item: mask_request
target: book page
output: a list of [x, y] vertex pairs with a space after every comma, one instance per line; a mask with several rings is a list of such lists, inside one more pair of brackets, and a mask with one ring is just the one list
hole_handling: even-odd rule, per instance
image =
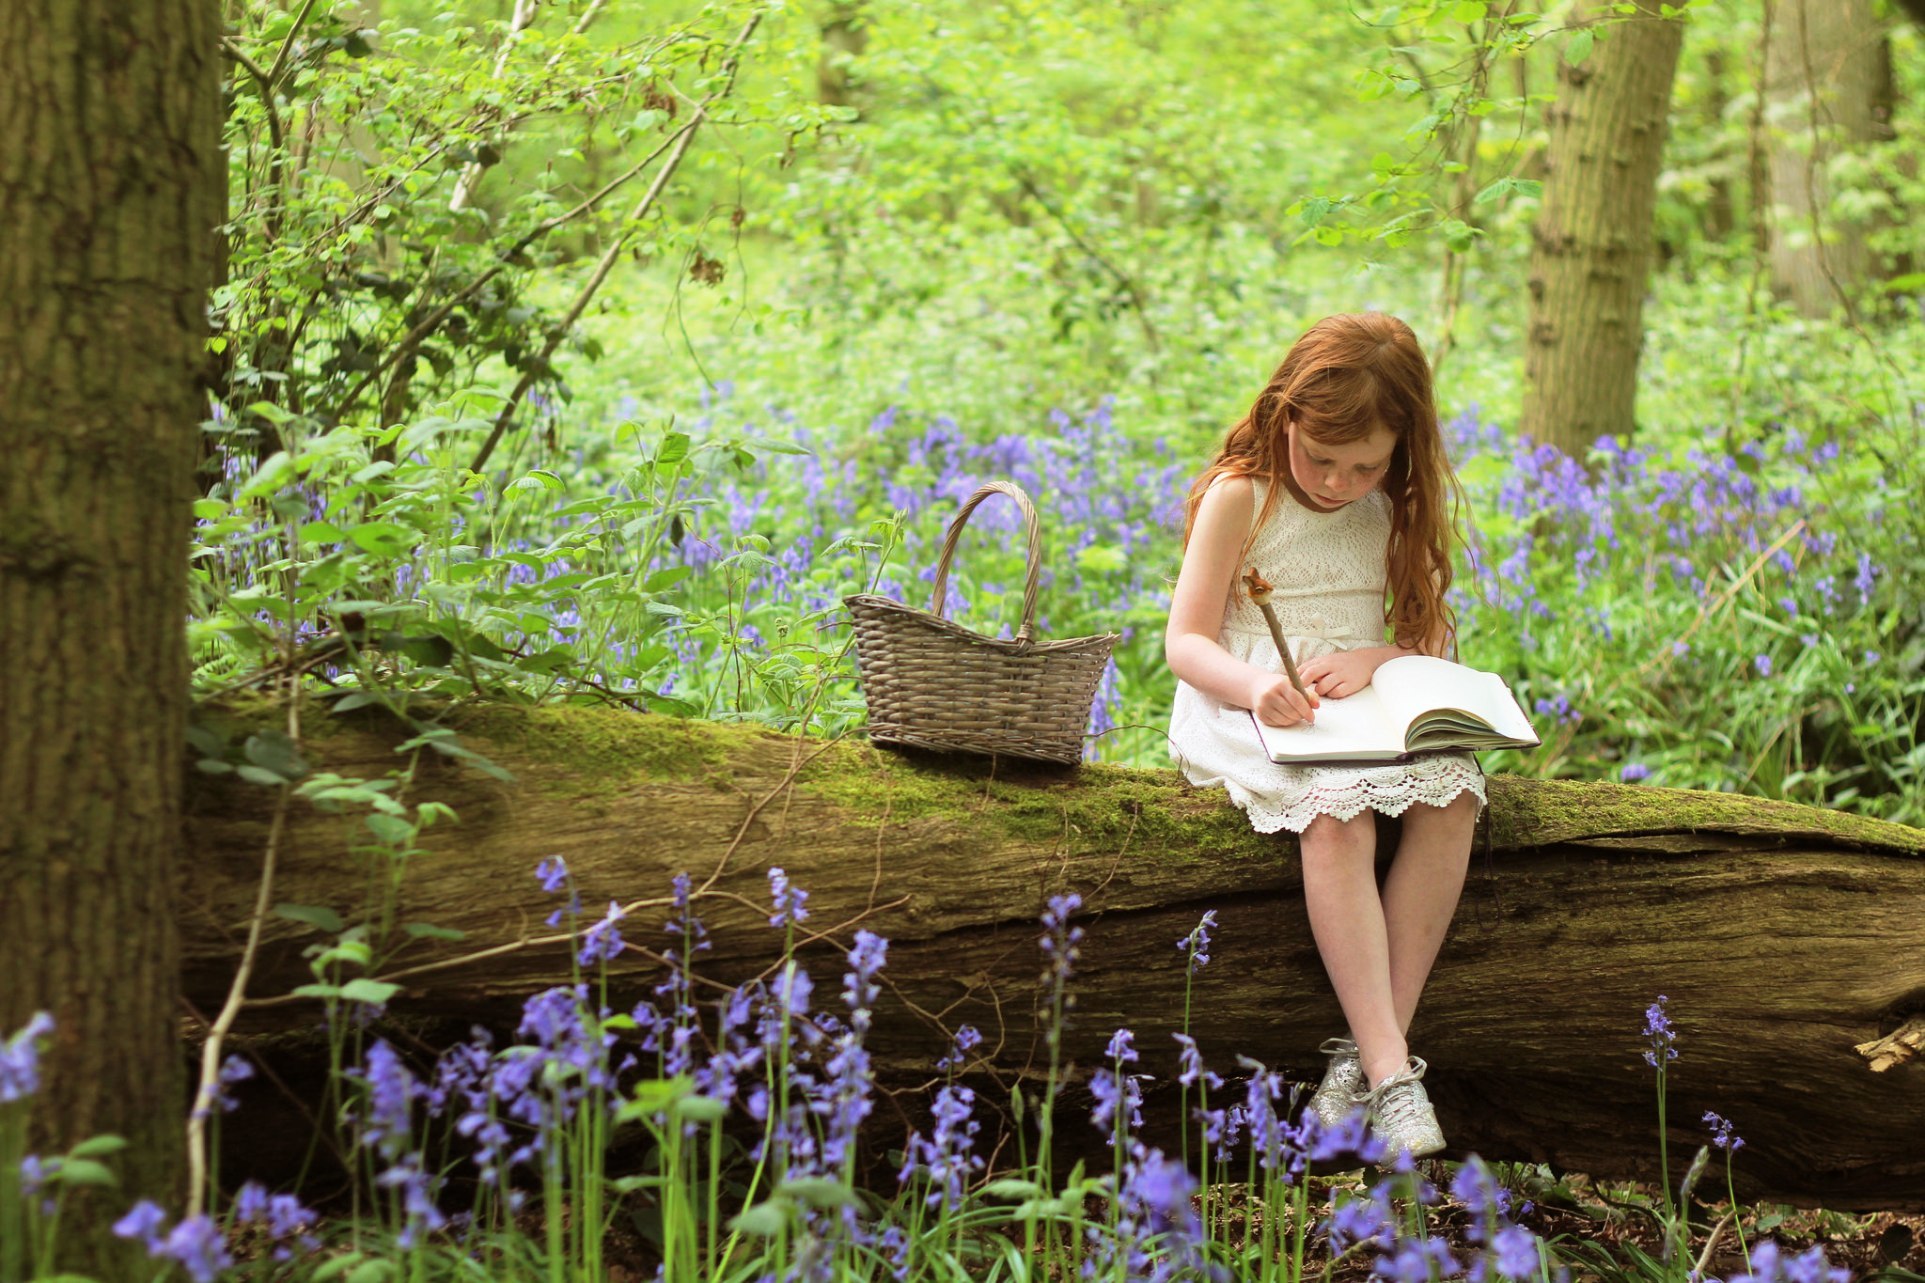
[[1385, 760], [1404, 752], [1404, 719], [1389, 715], [1375, 685], [1341, 699], [1324, 699], [1316, 710], [1313, 723], [1284, 727], [1269, 726], [1252, 717], [1266, 752], [1274, 760]]
[[1503, 680], [1496, 675], [1430, 656], [1410, 655], [1388, 661], [1377, 669], [1371, 689], [1378, 690], [1388, 720], [1398, 728], [1400, 740], [1412, 723], [1428, 712], [1446, 711], [1465, 714], [1506, 738], [1536, 744], [1539, 739]]

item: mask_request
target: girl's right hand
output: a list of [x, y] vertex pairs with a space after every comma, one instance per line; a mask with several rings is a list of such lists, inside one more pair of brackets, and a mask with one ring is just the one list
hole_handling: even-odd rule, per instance
[[1308, 696], [1296, 690], [1285, 674], [1263, 673], [1252, 681], [1248, 705], [1258, 720], [1264, 724], [1281, 727], [1314, 722], [1314, 710], [1321, 702], [1313, 691]]

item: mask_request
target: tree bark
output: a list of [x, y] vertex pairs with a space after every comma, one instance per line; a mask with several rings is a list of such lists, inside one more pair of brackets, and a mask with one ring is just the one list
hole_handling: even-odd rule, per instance
[[[389, 920], [462, 930], [458, 944], [410, 938], [373, 969], [401, 986], [392, 1015], [511, 1024], [522, 997], [570, 978], [569, 948], [540, 924], [555, 903], [533, 880], [537, 860], [564, 854], [591, 919], [612, 900], [638, 905], [623, 934], [659, 950], [671, 876], [687, 871], [714, 941], [701, 972], [730, 985], [770, 970], [782, 937], [767, 927], [767, 869], [779, 865], [810, 894], [808, 927], [845, 948], [859, 924], [892, 940], [870, 1047], [884, 1082], [927, 1083], [955, 1028], [972, 1022], [987, 1035], [976, 1070], [1007, 1080], [1042, 1074], [1036, 915], [1048, 895], [1076, 890], [1088, 907], [1064, 1055], [1086, 1071], [1119, 1025], [1133, 1029], [1147, 1071], [1169, 1084], [1185, 995], [1181, 938], [1209, 908], [1221, 916], [1212, 962], [1197, 977], [1191, 1028], [1214, 1067], [1233, 1075], [1236, 1053], [1318, 1074], [1317, 1043], [1343, 1028], [1307, 926], [1293, 841], [1255, 834], [1219, 790], [1194, 790], [1173, 772], [1093, 766], [1067, 772], [885, 753], [858, 742], [801, 741], [747, 728], [584, 709], [472, 709], [459, 724], [463, 744], [513, 771], [512, 785], [444, 765], [416, 775], [413, 797], [448, 801], [461, 821], [426, 831], [431, 852], [410, 857]], [[1645, 1007], [1663, 992], [1681, 1035], [1670, 1079], [1671, 1154], [1682, 1167], [1702, 1139], [1706, 1108], [1733, 1117], [1748, 1142], [1737, 1168], [1742, 1194], [1849, 1208], [1925, 1207], [1924, 1064], [1892, 1040], [1882, 1072], [1856, 1050], [1925, 1011], [1925, 832], [1851, 816], [1731, 795], [1497, 777], [1463, 906], [1410, 1034], [1456, 1150], [1548, 1162], [1600, 1176], [1656, 1178], [1654, 1089], [1639, 1034]], [[224, 989], [250, 906], [267, 821], [264, 789], [198, 776], [191, 791], [183, 900], [186, 991], [205, 1010]], [[308, 811], [289, 820], [276, 900], [329, 907], [349, 923], [369, 917], [360, 890], [385, 879], [386, 857], [355, 856], [357, 819]], [[300, 951], [320, 938], [311, 927], [271, 922], [248, 1022], [259, 1032], [313, 1024], [313, 1003], [276, 997], [311, 979]], [[315, 714], [307, 752], [317, 769], [371, 778], [392, 770], [397, 732]], [[626, 1010], [660, 977], [653, 961], [630, 952], [614, 965], [610, 1005]], [[826, 1005], [842, 964], [820, 941], [806, 950]]]
[[1639, 12], [1627, 20], [1601, 25], [1594, 52], [1580, 63], [1559, 62], [1557, 97], [1550, 113], [1546, 176], [1529, 269], [1530, 306], [1521, 433], [1579, 456], [1607, 433], [1627, 441], [1633, 433], [1636, 371], [1642, 335], [1641, 316], [1653, 246], [1653, 210], [1672, 86], [1683, 34], [1682, 20], [1658, 18], [1659, 0], [1639, 0]]
[[1772, 213], [1770, 262], [1774, 287], [1804, 315], [1824, 318], [1840, 307], [1847, 308], [1872, 277], [1875, 266], [1867, 235], [1876, 225], [1875, 219], [1838, 212], [1840, 187], [1833, 174], [1837, 160], [1892, 138], [1890, 48], [1869, 0], [1772, 0], [1774, 36], [1768, 58], [1766, 94], [1770, 104], [1771, 134], [1769, 172]]
[[[25, 0], [0, 7], [0, 459], [0, 818], [0, 1029], [12, 1030], [41, 1008], [58, 1022], [34, 1115], [33, 1143], [44, 1153], [99, 1132], [128, 1137], [116, 1199], [172, 1198], [181, 1136], [174, 1012], [178, 978], [174, 890], [187, 674], [184, 649], [185, 566], [205, 356], [206, 310], [226, 178], [219, 138], [218, 8], [209, 0]], [[126, 1204], [90, 1198], [62, 1235], [82, 1251], [66, 1268], [121, 1273], [132, 1268], [105, 1226]]]

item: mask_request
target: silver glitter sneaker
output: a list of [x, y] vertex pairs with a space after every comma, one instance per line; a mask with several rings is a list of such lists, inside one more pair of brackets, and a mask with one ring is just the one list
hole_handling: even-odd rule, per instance
[[1372, 1133], [1385, 1142], [1387, 1160], [1394, 1161], [1400, 1153], [1408, 1152], [1413, 1159], [1444, 1150], [1446, 1143], [1421, 1080], [1427, 1070], [1427, 1062], [1412, 1055], [1403, 1067], [1368, 1090], [1355, 1093], [1351, 1098], [1354, 1104], [1365, 1106]]
[[1359, 1095], [1367, 1092], [1368, 1084], [1362, 1070], [1356, 1044], [1348, 1038], [1330, 1038], [1320, 1046], [1320, 1051], [1331, 1059], [1321, 1083], [1310, 1100], [1310, 1108], [1318, 1117], [1326, 1130], [1337, 1128], [1359, 1107]]

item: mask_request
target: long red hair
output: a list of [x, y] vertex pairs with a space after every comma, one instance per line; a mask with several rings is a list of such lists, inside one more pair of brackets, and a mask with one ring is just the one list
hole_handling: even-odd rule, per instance
[[1188, 542], [1204, 492], [1220, 476], [1253, 476], [1266, 481], [1264, 500], [1252, 533], [1285, 497], [1289, 467], [1285, 426], [1291, 422], [1312, 441], [1338, 446], [1363, 440], [1380, 424], [1397, 439], [1383, 485], [1391, 504], [1385, 619], [1399, 645], [1422, 646], [1438, 640], [1445, 655], [1453, 651], [1457, 623], [1445, 596], [1453, 577], [1452, 540], [1462, 541], [1463, 494], [1446, 455], [1434, 402], [1430, 367], [1412, 331], [1403, 321], [1382, 313], [1337, 314], [1318, 321], [1293, 344], [1248, 413], [1231, 428], [1212, 462], [1196, 480], [1187, 498], [1184, 544]]

